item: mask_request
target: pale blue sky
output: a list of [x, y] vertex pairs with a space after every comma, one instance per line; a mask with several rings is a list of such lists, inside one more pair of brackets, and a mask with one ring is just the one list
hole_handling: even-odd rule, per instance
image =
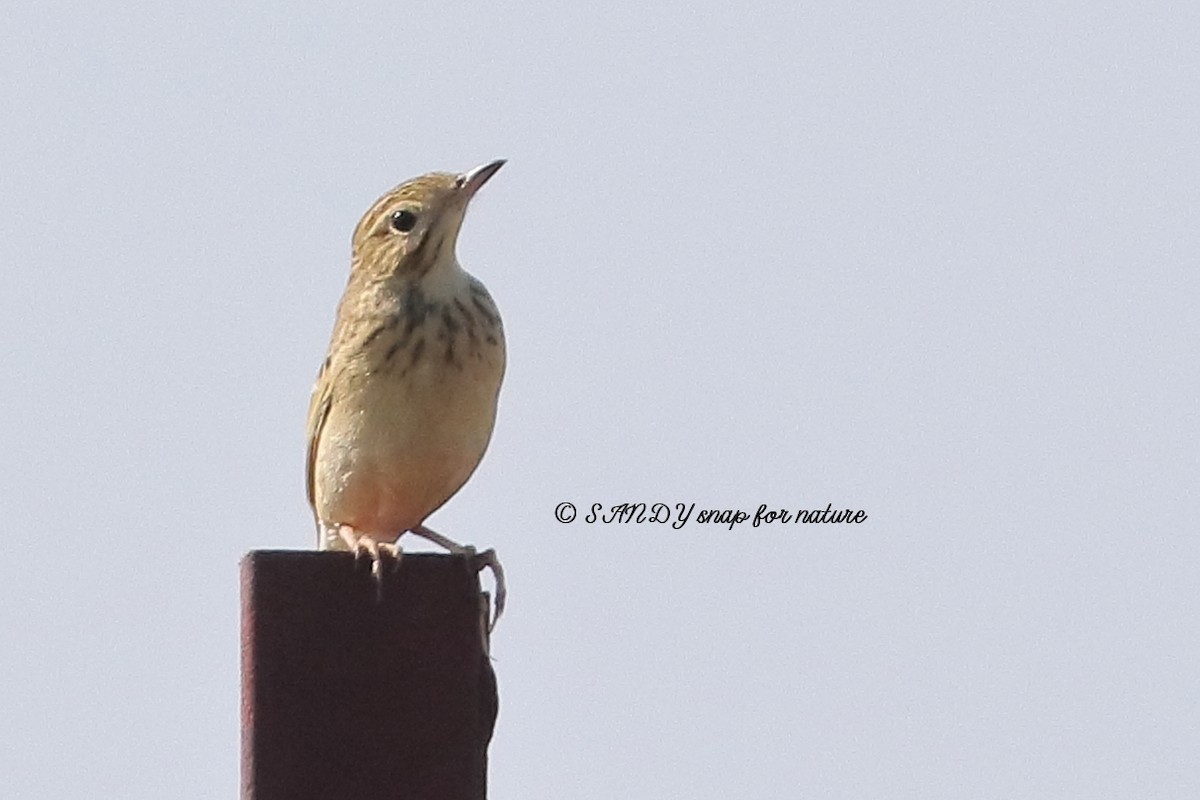
[[[307, 547], [314, 540], [302, 485], [306, 402], [347, 271], [350, 230], [378, 194], [414, 174], [510, 159], [473, 205], [459, 247], [461, 262], [488, 285], [505, 316], [511, 361], [492, 447], [473, 481], [430, 522], [448, 535], [498, 549], [510, 574], [510, 609], [494, 639], [502, 710], [490, 757], [492, 798], [1191, 798], [1200, 795], [1200, 624], [1197, 526], [1200, 257], [1200, 12], [1187, 3], [641, 4], [616, 1], [597, 8], [549, 3], [311, 5], [7, 4], [0, 27], [0, 332], [7, 349], [0, 507], [8, 527], [0, 574], [0, 793], [6, 797], [219, 798], [238, 792], [238, 559], [252, 547]], [[870, 513], [862, 526], [683, 527], [557, 524], [552, 512], [560, 502], [680, 501], [718, 508], [850, 506]]]

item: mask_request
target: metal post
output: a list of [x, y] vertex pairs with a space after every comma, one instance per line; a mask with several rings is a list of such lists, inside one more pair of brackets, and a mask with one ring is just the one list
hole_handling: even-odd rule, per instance
[[485, 651], [484, 616], [477, 572], [466, 556], [406, 554], [397, 569], [386, 576], [380, 600], [366, 561], [341, 552], [253, 551], [242, 561], [242, 800], [485, 800], [487, 751], [497, 711], [496, 679]]

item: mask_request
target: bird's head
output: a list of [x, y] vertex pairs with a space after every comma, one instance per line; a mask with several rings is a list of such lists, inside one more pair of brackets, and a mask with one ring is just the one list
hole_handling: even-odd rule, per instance
[[504, 164], [505, 160], [496, 160], [461, 174], [434, 172], [414, 178], [398, 186], [378, 199], [360, 221], [353, 235], [353, 268], [381, 278], [391, 276], [421, 278], [440, 263], [454, 263], [457, 237], [469, 202], [475, 194]]

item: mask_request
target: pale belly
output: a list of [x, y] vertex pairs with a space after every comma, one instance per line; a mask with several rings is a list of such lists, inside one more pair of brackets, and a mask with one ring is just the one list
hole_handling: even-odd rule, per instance
[[499, 386], [503, 371], [503, 350], [462, 370], [431, 360], [415, 366], [402, 380], [392, 373], [360, 379], [355, 390], [332, 405], [318, 447], [314, 484], [316, 509], [323, 524], [332, 527], [346, 525], [381, 542], [393, 542], [404, 532], [419, 525], [462, 487], [481, 461], [493, 431]]

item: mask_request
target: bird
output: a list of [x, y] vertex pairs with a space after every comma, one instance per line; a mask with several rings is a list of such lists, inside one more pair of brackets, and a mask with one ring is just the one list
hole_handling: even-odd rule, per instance
[[311, 395], [307, 423], [307, 496], [317, 528], [318, 549], [349, 551], [370, 557], [378, 593], [382, 591], [382, 562], [388, 556], [397, 564], [403, 554], [398, 539], [409, 531], [493, 571], [496, 586], [495, 609], [489, 630], [503, 613], [506, 591], [502, 569], [493, 549], [480, 553], [426, 527], [425, 520], [458, 492], [478, 467], [492, 437], [506, 361], [506, 345], [500, 312], [485, 285], [461, 267], [455, 248], [467, 208], [478, 191], [506, 162], [501, 158], [462, 173], [433, 172], [410, 179], [384, 194], [366, 211], [353, 232], [349, 278], [337, 309], [332, 337]]

